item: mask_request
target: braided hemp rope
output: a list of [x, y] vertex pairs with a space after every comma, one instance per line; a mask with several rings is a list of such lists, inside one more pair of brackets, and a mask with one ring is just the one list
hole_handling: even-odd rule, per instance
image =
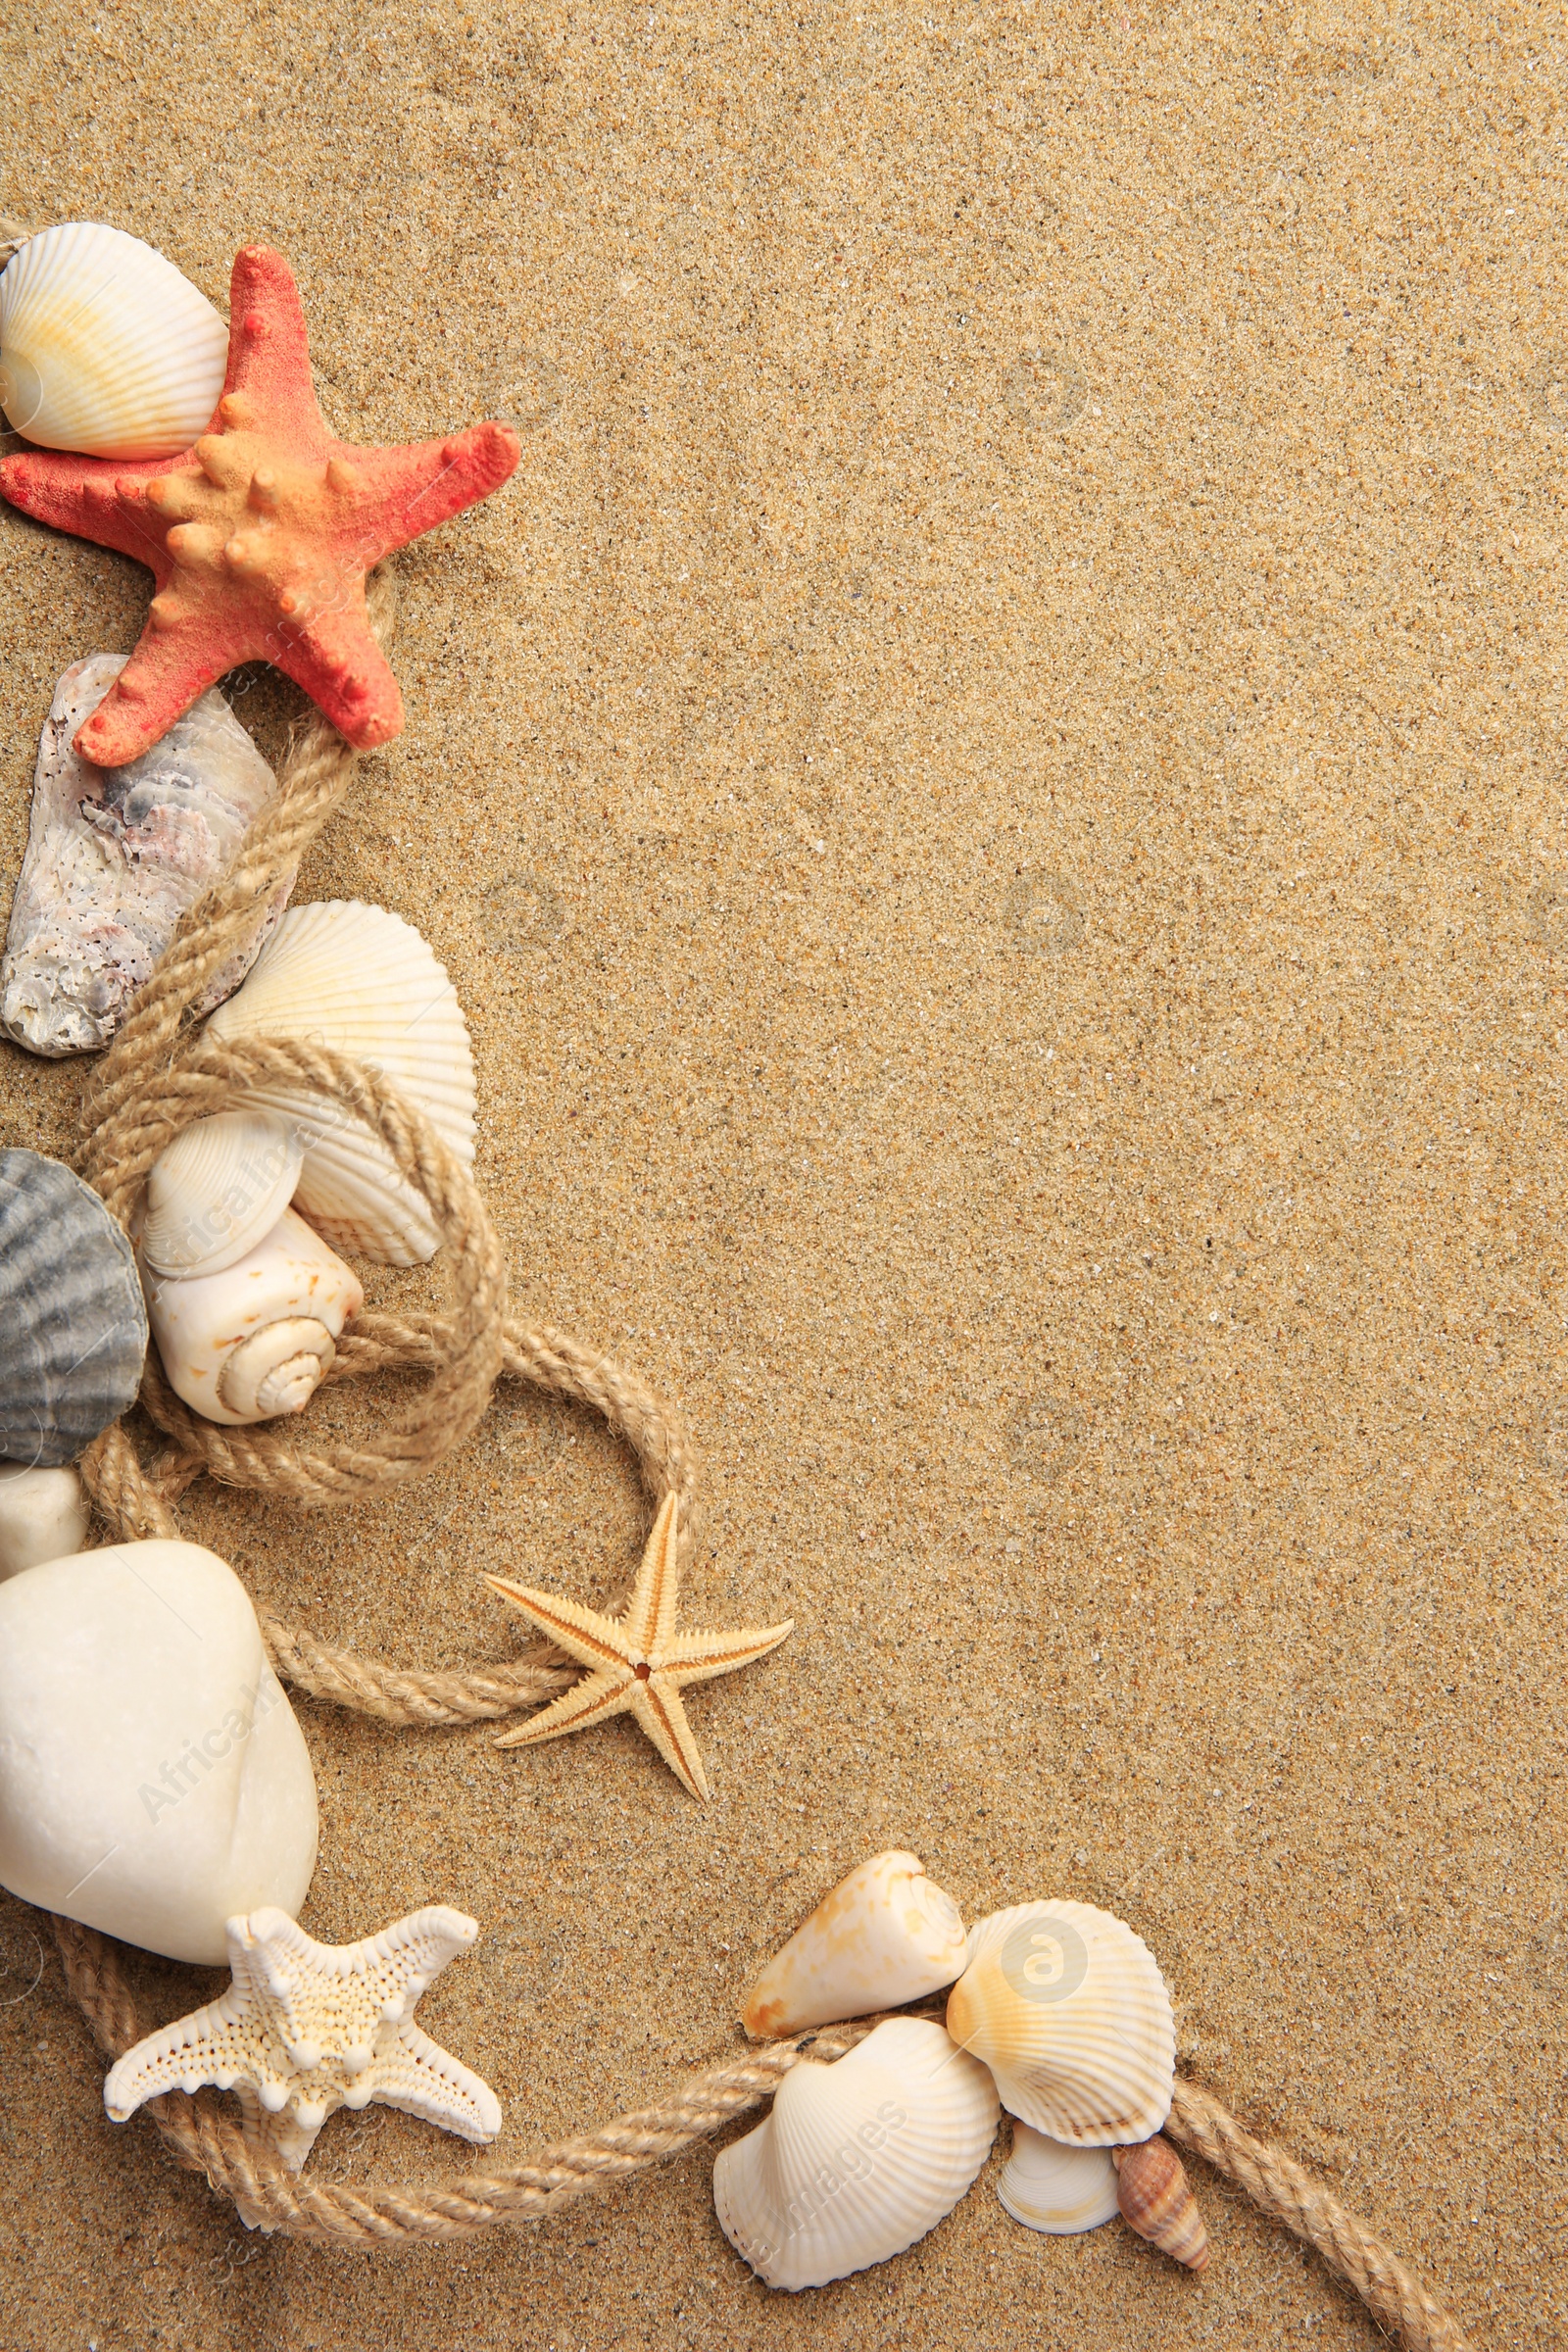
[[[318, 717], [292, 746], [276, 800], [263, 812], [230, 871], [188, 911], [90, 1084], [83, 1102], [84, 1171], [126, 1226], [133, 1222], [152, 1161], [186, 1123], [225, 1107], [261, 1077], [282, 1077], [335, 1100], [373, 1128], [428, 1202], [453, 1252], [456, 1303], [449, 1315], [365, 1315], [341, 1345], [332, 1377], [349, 1378], [390, 1366], [418, 1366], [432, 1377], [416, 1407], [352, 1447], [297, 1445], [270, 1430], [222, 1431], [187, 1411], [150, 1360], [142, 1402], [173, 1446], [149, 1475], [120, 1424], [95, 1441], [80, 1467], [109, 1526], [123, 1538], [177, 1535], [172, 1500], [200, 1473], [318, 1505], [360, 1498], [425, 1470], [473, 1429], [501, 1370], [592, 1405], [632, 1444], [652, 1490], [691, 1497], [695, 1464], [680, 1426], [637, 1377], [556, 1331], [507, 1321], [505, 1271], [483, 1200], [427, 1121], [376, 1074], [296, 1040], [226, 1046], [182, 1036], [190, 1009], [222, 963], [253, 940], [270, 895], [287, 879], [347, 787], [355, 757]], [[398, 2239], [464, 2238], [502, 2222], [537, 2219], [560, 2203], [678, 2153], [763, 2102], [808, 2046], [832, 2059], [856, 2044], [877, 2021], [867, 2019], [757, 2050], [695, 2079], [667, 2102], [544, 2151], [533, 2163], [416, 2188], [372, 2183], [357, 2189], [290, 2175], [265, 2138], [249, 2136], [213, 2091], [163, 2095], [146, 2109], [176, 2159], [231, 2199], [246, 2224], [323, 2243], [371, 2247]], [[1260, 2207], [1314, 2246], [1413, 2352], [1466, 2352], [1457, 2325], [1369, 2230], [1284, 2154], [1250, 2136], [1211, 2094], [1180, 2082], [1168, 2131], [1237, 2180]], [[301, 1688], [396, 1724], [476, 1721], [547, 1695], [569, 1678], [547, 1648], [508, 1665], [438, 1676], [386, 1667], [267, 1618], [263, 1628], [277, 1667]], [[68, 1983], [104, 2051], [118, 2058], [144, 2030], [113, 1942], [95, 1931], [59, 1917], [54, 1924]], [[392, 623], [390, 580], [382, 573], [367, 583], [371, 625], [384, 638]]]
[[[673, 2157], [762, 2103], [808, 2047], [814, 2059], [836, 2059], [864, 2037], [879, 2020], [870, 2017], [761, 2046], [697, 2077], [657, 2107], [628, 2113], [595, 2132], [548, 2148], [526, 2163], [416, 2188], [372, 2184], [356, 2187], [290, 2175], [263, 2143], [252, 2141], [215, 2092], [168, 2093], [147, 2103], [147, 2113], [180, 2164], [231, 2198], [247, 2225], [316, 2242], [370, 2248], [392, 2240], [463, 2239], [501, 2223], [536, 2221], [563, 2203]], [[1312, 2246], [1411, 2352], [1469, 2352], [1459, 2325], [1371, 2230], [1282, 2151], [1249, 2134], [1211, 2092], [1179, 2079], [1166, 2132], [1235, 2180], [1262, 2210]], [[92, 1930], [57, 1917], [53, 1922], [68, 1984], [107, 2056], [117, 2059], [143, 2031], [113, 1941]]]

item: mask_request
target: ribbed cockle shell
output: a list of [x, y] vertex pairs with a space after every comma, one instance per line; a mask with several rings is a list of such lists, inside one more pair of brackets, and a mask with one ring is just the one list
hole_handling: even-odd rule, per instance
[[1005, 2107], [1053, 2139], [1075, 2145], [1112, 2145], [1146, 2137], [1158, 2130], [1169, 2110], [1174, 2078], [1174, 2028], [1169, 1997], [1153, 1957], [1134, 1931], [1105, 1911], [1073, 1900], [1026, 1904], [994, 1914], [970, 1931], [967, 1967], [950, 1996], [946, 2022], [956, 2041], [990, 2065]]
[[180, 1279], [220, 1271], [248, 1253], [276, 1224], [293, 1197], [304, 1155], [297, 1136], [281, 1121], [262, 1112], [234, 1111], [193, 1122], [166, 1149], [150, 1171], [139, 1244], [143, 1263], [154, 1273]]
[[743, 2016], [747, 2032], [755, 2035], [782, 2034], [901, 2005], [952, 1983], [965, 1965], [966, 1941], [961, 1918], [952, 1900], [925, 1876], [923, 1863], [913, 1853], [892, 1849], [860, 1865], [832, 1889], [760, 1976], [749, 1994]]
[[139, 1391], [147, 1343], [147, 1318], [129, 1242], [99, 1197], [63, 1164], [24, 1149], [0, 1152], [0, 1456], [39, 1467], [72, 1462], [92, 1439], [128, 1408]]
[[[296, 906], [287, 912], [242, 988], [212, 1017], [208, 1034], [226, 1043], [247, 1038], [299, 1039], [323, 1045], [379, 1071], [422, 1110], [465, 1167], [473, 1163], [475, 1094], [467, 1026], [448, 976], [418, 932], [392, 912], [353, 901]], [[434, 1254], [441, 1238], [424, 1199], [403, 1178], [385, 1148], [355, 1114], [303, 1090], [270, 1083], [255, 1090], [252, 1100], [295, 1127], [306, 1151], [295, 1203], [333, 1247], [396, 1265], [419, 1262]]]
[[193, 445], [210, 421], [223, 385], [229, 333], [219, 312], [162, 253], [122, 231], [95, 221], [61, 223], [25, 240], [0, 274], [0, 405], [13, 428], [43, 447], [110, 458], [144, 459], [171, 456]]
[[976, 2178], [994, 2137], [998, 2114], [995, 2086], [985, 2069], [956, 2049], [941, 2027], [913, 2018], [883, 2023], [856, 2049], [830, 2067], [804, 2058], [783, 2078], [768, 2119], [718, 2156], [712, 2176], [715, 2209], [722, 2231], [767, 2285], [795, 2291], [840, 2278], [898, 2254], [928, 2232], [951, 2211]]

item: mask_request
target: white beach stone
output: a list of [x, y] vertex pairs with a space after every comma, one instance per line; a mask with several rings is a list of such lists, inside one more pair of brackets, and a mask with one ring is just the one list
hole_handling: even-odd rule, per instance
[[[256, 815], [276, 791], [273, 773], [218, 690], [206, 692], [151, 751], [122, 768], [98, 768], [75, 754], [72, 739], [124, 665], [125, 657], [102, 654], [84, 658], [62, 674], [39, 741], [25, 857], [13, 901], [0, 984], [0, 1026], [15, 1042], [41, 1055], [57, 1057], [107, 1047], [186, 906], [229, 865]], [[254, 960], [287, 900], [292, 874], [275, 890], [254, 941], [216, 975], [194, 1009], [206, 1011], [231, 994]]]
[[266, 1905], [297, 1914], [314, 1873], [318, 1829], [314, 1772], [298, 1723], [267, 1660], [253, 1606], [234, 1573], [211, 1552], [187, 1543], [159, 1541], [104, 1547], [29, 1568], [0, 1586], [0, 1883], [24, 1899], [173, 1959], [216, 1965], [226, 1958], [225, 1920]]
[[32, 1566], [78, 1551], [85, 1540], [89, 1515], [79, 1477], [74, 1466], [47, 1468], [0, 1462], [0, 1583]]

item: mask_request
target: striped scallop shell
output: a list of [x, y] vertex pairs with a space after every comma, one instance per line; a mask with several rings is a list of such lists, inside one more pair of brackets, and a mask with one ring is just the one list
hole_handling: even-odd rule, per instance
[[[208, 1034], [226, 1043], [248, 1038], [297, 1039], [323, 1045], [379, 1071], [425, 1113], [464, 1166], [472, 1166], [476, 1101], [468, 1030], [448, 975], [418, 932], [392, 912], [353, 901], [296, 906], [285, 913], [242, 987], [210, 1018]], [[422, 1197], [403, 1179], [387, 1150], [363, 1122], [331, 1101], [276, 1084], [252, 1089], [249, 1100], [292, 1125], [305, 1147], [295, 1204], [334, 1249], [402, 1266], [424, 1261], [440, 1247], [440, 1233]]]
[[990, 2067], [1007, 2110], [1053, 2139], [1076, 2145], [1109, 2145], [1143, 2140], [1159, 2130], [1169, 2110], [1174, 2081], [1174, 2027], [1169, 1996], [1154, 1958], [1132, 1929], [1102, 1910], [1068, 1899], [1013, 1907], [992, 1915], [970, 1930], [967, 1966], [948, 2000], [947, 2025], [953, 2038]]
[[985, 2069], [956, 2050], [941, 2027], [925, 2021], [896, 2018], [881, 2025], [851, 2053], [830, 2067], [803, 2059], [783, 2078], [768, 2119], [720, 2153], [713, 2170], [716, 2219], [727, 2237], [765, 2284], [793, 2291], [825, 2283], [893, 2257], [923, 2237], [956, 2206], [981, 2170], [995, 2133], [999, 2111], [995, 2088]]
[[28, 1150], [0, 1152], [0, 1456], [39, 1467], [69, 1463], [134, 1400], [140, 1385], [149, 1333], [141, 1286], [128, 1240], [98, 1196], [64, 1165]]
[[227, 329], [220, 314], [163, 254], [123, 231], [96, 222], [71, 222], [44, 230], [22, 245], [0, 275], [0, 404], [13, 427], [40, 446], [108, 458], [154, 459], [184, 451], [206, 430], [221, 392], [226, 368]]
[[304, 1156], [298, 1137], [281, 1121], [264, 1112], [227, 1112], [194, 1122], [168, 1147], [150, 1171], [140, 1241], [141, 1259], [154, 1274], [185, 1279], [225, 1269], [246, 1255], [277, 1223], [293, 1197]]
[[1049, 2234], [1073, 2234], [1093, 2230], [1115, 2217], [1119, 2209], [1119, 2183], [1117, 2170], [1108, 2148], [1062, 2145], [1019, 2121], [1014, 2123], [1012, 2155], [996, 2183], [999, 2200], [1015, 2222]]

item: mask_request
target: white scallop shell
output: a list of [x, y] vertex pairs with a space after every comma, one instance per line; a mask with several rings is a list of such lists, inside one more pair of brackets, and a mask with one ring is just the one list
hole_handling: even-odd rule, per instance
[[1107, 2147], [1064, 2146], [1019, 2121], [1014, 2123], [1012, 2154], [996, 2184], [1000, 2201], [1012, 2218], [1032, 2230], [1053, 2234], [1071, 2234], [1093, 2230], [1118, 2215], [1118, 2174]]
[[140, 1242], [142, 1262], [155, 1273], [179, 1278], [220, 1271], [244, 1256], [275, 1226], [294, 1195], [304, 1152], [294, 1131], [269, 1113], [248, 1111], [224, 1113], [194, 1122], [162, 1153], [149, 1174]]
[[[476, 1101], [467, 1026], [448, 976], [417, 930], [387, 910], [353, 901], [296, 906], [285, 914], [244, 984], [209, 1022], [209, 1035], [229, 1042], [248, 1037], [294, 1038], [323, 1044], [378, 1070], [425, 1112], [464, 1166], [472, 1166]], [[403, 1179], [382, 1144], [362, 1122], [330, 1101], [271, 1086], [255, 1089], [252, 1100], [294, 1126], [305, 1148], [296, 1204], [333, 1247], [401, 1266], [423, 1261], [441, 1246], [438, 1229], [423, 1199]]]
[[923, 1863], [910, 1852], [894, 1850], [863, 1863], [833, 1888], [760, 1975], [749, 1995], [744, 2014], [745, 2029], [754, 2035], [780, 2034], [906, 2003], [953, 1982], [965, 1966], [966, 1940], [962, 1921], [953, 1901], [925, 1876]]
[[220, 1270], [177, 1280], [144, 1273], [149, 1321], [170, 1385], [197, 1413], [224, 1427], [251, 1424], [302, 1409], [334, 1358], [336, 1338], [365, 1302], [359, 1280], [305, 1220], [286, 1207], [269, 1234], [247, 1254]]
[[768, 2117], [758, 2129], [720, 2153], [712, 2174], [715, 2213], [725, 2235], [766, 2284], [792, 2291], [822, 2284], [890, 2258], [924, 2236], [956, 2205], [981, 2169], [995, 2133], [999, 2111], [995, 2088], [985, 2069], [956, 2049], [941, 2026], [915, 2019], [895, 2019], [881, 2025], [850, 2054], [829, 2067], [803, 2058], [783, 2079]]
[[96, 222], [71, 222], [44, 230], [22, 245], [0, 275], [0, 403], [14, 428], [40, 446], [109, 458], [155, 459], [186, 450], [206, 430], [221, 392], [226, 366], [228, 330], [217, 310], [163, 254], [123, 231]]
[[1051, 2138], [1075, 2145], [1111, 2145], [1143, 2141], [1160, 2129], [1169, 2111], [1174, 2080], [1174, 2027], [1169, 1996], [1154, 1958], [1134, 1931], [1105, 1911], [1068, 1899], [1015, 1906], [990, 1916], [969, 1932], [968, 1965], [950, 1997], [946, 2021], [954, 2039], [992, 2068], [1004, 2106]]

